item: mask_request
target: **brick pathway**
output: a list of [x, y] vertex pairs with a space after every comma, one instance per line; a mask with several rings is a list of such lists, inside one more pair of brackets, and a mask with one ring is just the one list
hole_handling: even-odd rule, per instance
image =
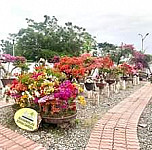
[[[137, 126], [139, 118], [146, 105], [149, 101], [152, 96], [152, 85], [148, 84], [146, 84], [146, 85], [125, 99], [106, 113], [104, 117], [100, 120], [98, 122], [95, 126], [91, 134], [86, 150], [138, 150], [140, 149], [137, 136]], [[0, 150], [46, 150], [42, 146], [20, 135], [5, 127], [0, 125]], [[11, 104], [0, 101], [0, 108], [6, 106]]]
[[[0, 150], [46, 150], [45, 148], [31, 140], [30, 140], [19, 134], [1, 125], [0, 126]], [[7, 103], [3, 101], [0, 101], [0, 108], [10, 105], [11, 105], [11, 103]]]
[[148, 82], [147, 84], [125, 99], [106, 113], [104, 117], [100, 120], [98, 122], [95, 126], [91, 134], [89, 141], [87, 145], [86, 150], [138, 150], [140, 149], [137, 135], [137, 127], [139, 118], [147, 103], [148, 103], [152, 96], [152, 86]]

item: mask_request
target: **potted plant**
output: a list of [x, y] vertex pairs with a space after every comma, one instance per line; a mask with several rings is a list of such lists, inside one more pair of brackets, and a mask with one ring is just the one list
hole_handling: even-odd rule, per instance
[[97, 80], [96, 85], [99, 89], [103, 89], [104, 88], [106, 84], [102, 78], [101, 78]]
[[84, 78], [85, 76], [86, 70], [84, 66], [83, 65], [83, 59], [82, 61], [81, 57], [70, 57], [64, 56], [66, 57], [61, 57], [59, 62], [54, 64], [54, 67], [58, 69], [61, 72], [65, 73], [68, 79], [71, 81], [75, 78], [78, 82], [78, 80]]
[[95, 86], [94, 82], [91, 76], [90, 78], [89, 75], [86, 79], [84, 85], [85, 83], [85, 88], [89, 91], [94, 90]]
[[81, 94], [83, 90], [82, 89], [79, 85], [68, 80], [65, 74], [54, 68], [48, 68], [50, 67], [44, 65], [36, 66], [34, 72], [30, 73], [25, 73], [16, 75], [17, 79], [13, 81], [12, 85], [10, 86], [10, 90], [7, 94], [11, 97], [15, 99], [15, 105], [19, 107], [17, 108], [22, 108], [27, 107], [32, 108], [39, 112], [42, 118], [45, 122], [52, 123], [63, 123], [64, 121], [68, 121], [76, 117], [76, 101], [77, 99], [80, 104], [85, 105], [85, 101], [83, 97]]
[[[4, 87], [8, 84], [11, 84], [14, 79], [14, 77], [12, 73], [16, 68], [20, 68], [21, 70], [21, 72], [27, 71], [28, 69], [28, 65], [26, 63], [26, 59], [24, 57], [20, 56], [12, 56], [9, 54], [2, 54], [0, 57], [1, 57], [0, 62], [0, 69], [3, 70], [3, 75], [1, 79], [2, 83]], [[10, 66], [12, 66], [11, 70], [10, 67]]]
[[122, 75], [123, 75], [121, 78], [126, 81], [131, 81], [134, 74], [136, 74], [137, 71], [136, 70], [134, 67], [135, 66], [132, 66], [126, 63], [122, 63], [124, 64], [119, 65], [119, 67], [122, 71]]

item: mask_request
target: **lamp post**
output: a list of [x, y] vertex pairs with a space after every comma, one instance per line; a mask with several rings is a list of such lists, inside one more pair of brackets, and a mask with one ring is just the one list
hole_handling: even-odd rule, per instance
[[141, 38], [142, 44], [141, 42], [142, 46], [142, 49], [141, 49], [143, 53], [145, 53], [144, 46], [144, 42], [145, 38], [150, 34], [148, 33], [147, 32], [145, 36], [141, 35], [143, 34], [137, 34], [141, 36]]
[[13, 56], [15, 56], [15, 51], [14, 42], [15, 40], [13, 38]]

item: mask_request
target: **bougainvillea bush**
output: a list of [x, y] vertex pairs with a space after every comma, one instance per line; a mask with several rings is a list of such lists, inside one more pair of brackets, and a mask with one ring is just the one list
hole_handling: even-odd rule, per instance
[[36, 66], [35, 71], [31, 73], [27, 73], [19, 74], [16, 76], [17, 78], [10, 87], [10, 89], [7, 93], [10, 97], [14, 98], [15, 102], [19, 109], [20, 108], [29, 107], [35, 109], [41, 113], [41, 115], [48, 115], [53, 117], [62, 116], [67, 116], [70, 114], [76, 113], [76, 101], [77, 99], [80, 104], [85, 105], [86, 102], [81, 94], [83, 92], [82, 88], [78, 85], [69, 81], [64, 73], [60, 72], [56, 69], [52, 68], [50, 68], [47, 66]]
[[82, 55], [78, 57], [62, 57], [58, 63], [55, 63], [55, 68], [59, 69], [62, 72], [66, 74], [69, 80], [72, 80], [73, 78], [80, 79], [85, 77], [91, 75], [92, 71], [93, 71], [97, 68], [101, 71], [103, 71], [107, 69], [109, 69], [113, 66], [113, 62], [110, 58], [109, 56], [103, 57], [93, 57], [89, 54], [87, 53]]
[[[9, 54], [3, 54], [1, 55], [0, 56], [0, 69], [2, 69], [4, 73], [3, 79], [4, 78], [10, 78], [12, 75], [13, 70], [17, 69], [15, 68], [20, 68], [22, 72], [23, 72], [28, 70], [28, 66], [26, 62], [28, 61], [24, 58], [26, 57], [20, 56], [13, 56]], [[10, 71], [10, 65], [12, 63], [13, 67]], [[7, 66], [4, 66], [4, 63], [7, 63]]]
[[124, 64], [119, 65], [119, 67], [122, 71], [123, 76], [130, 76], [136, 74], [137, 70], [135, 66], [130, 65], [126, 63], [122, 63]]

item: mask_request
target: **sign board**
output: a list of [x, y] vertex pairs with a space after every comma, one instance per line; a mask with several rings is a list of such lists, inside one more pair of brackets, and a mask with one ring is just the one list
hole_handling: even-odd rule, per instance
[[15, 122], [20, 128], [30, 131], [34, 131], [34, 130], [38, 129], [39, 123], [41, 121], [37, 121], [39, 120], [38, 118], [38, 114], [34, 109], [28, 108], [24, 108], [20, 109], [15, 113], [14, 118]]

